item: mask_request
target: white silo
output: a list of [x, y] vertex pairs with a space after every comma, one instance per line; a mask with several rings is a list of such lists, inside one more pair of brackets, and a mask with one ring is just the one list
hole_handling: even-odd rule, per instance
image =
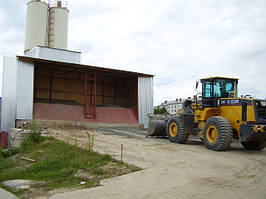
[[49, 22], [48, 41], [48, 46], [51, 47], [61, 49], [67, 49], [68, 37], [68, 19], [69, 11], [66, 7], [66, 3], [63, 4], [62, 1], [57, 1], [56, 5], [50, 7], [49, 12]]
[[33, 0], [27, 3], [27, 10], [26, 29], [24, 50], [24, 52], [26, 52], [33, 48], [34, 46], [38, 45], [45, 46], [47, 42], [47, 29], [48, 9], [48, 4], [39, 0]]

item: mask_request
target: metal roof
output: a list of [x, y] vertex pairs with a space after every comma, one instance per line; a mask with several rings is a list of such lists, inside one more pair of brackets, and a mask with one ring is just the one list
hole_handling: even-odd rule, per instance
[[[61, 49], [53, 47], [49, 47], [40, 45], [36, 45], [35, 47], [46, 48], [58, 50], [63, 51], [65, 51], [77, 53], [83, 53], [81, 51], [71, 50], [65, 49]], [[32, 47], [31, 51], [33, 49]]]
[[236, 80], [240, 80], [238, 78], [234, 78], [224, 77], [216, 76], [214, 77], [204, 78], [200, 80], [207, 80], [220, 79], [225, 79]]
[[95, 66], [89, 65], [80, 64], [72, 63], [57, 61], [42, 59], [32, 57], [24, 56], [17, 56], [18, 60], [33, 63], [37, 63], [52, 64], [64, 66], [69, 66], [81, 69], [82, 70], [92, 70], [96, 72], [109, 72], [121, 74], [134, 75], [145, 77], [153, 77], [154, 75], [142, 73], [135, 72], [122, 70], [108, 68]]

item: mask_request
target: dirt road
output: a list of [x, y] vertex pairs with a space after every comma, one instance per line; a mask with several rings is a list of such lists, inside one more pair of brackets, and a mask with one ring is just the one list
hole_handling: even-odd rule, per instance
[[[95, 138], [95, 145], [94, 150], [103, 153], [107, 153], [119, 158], [120, 156], [120, 145], [124, 144], [124, 161], [143, 168], [142, 171], [119, 177], [102, 181], [102, 186], [94, 188], [63, 193], [52, 196], [51, 199], [70, 199], [74, 198], [85, 199], [95, 198], [114, 199], [120, 198], [125, 199], [152, 199], [189, 198], [197, 199], [210, 198], [221, 199], [225, 198], [258, 199], [266, 199], [266, 150], [260, 151], [248, 151], [243, 149], [239, 143], [234, 143], [230, 151], [222, 152], [216, 152], [207, 150], [203, 144], [199, 141], [190, 140], [188, 144], [183, 145], [170, 143], [167, 139], [156, 139], [146, 138], [142, 134], [131, 136], [131, 132], [114, 130], [110, 135], [104, 131], [91, 131]], [[59, 138], [71, 142], [75, 142], [73, 138], [77, 137], [78, 144], [86, 147], [88, 138], [84, 131], [80, 130], [56, 131], [48, 130]], [[114, 135], [116, 131], [119, 135]]]

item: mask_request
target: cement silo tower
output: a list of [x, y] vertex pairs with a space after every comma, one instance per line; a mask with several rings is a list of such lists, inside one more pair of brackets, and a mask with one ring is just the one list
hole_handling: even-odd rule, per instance
[[68, 19], [69, 11], [67, 8], [67, 3], [59, 0], [48, 0], [47, 4], [45, 0], [31, 0], [27, 5], [27, 11], [26, 30], [24, 51], [25, 53], [31, 49], [35, 46], [39, 45], [40, 46], [46, 46], [54, 48], [63, 49], [67, 49], [68, 37]]
[[34, 46], [39, 45], [44, 46], [48, 43], [46, 42], [47, 36], [47, 26], [48, 12], [49, 8], [48, 4], [39, 0], [34, 0], [29, 2], [28, 1], [27, 8], [26, 31], [25, 40], [24, 51], [26, 52], [33, 48]]
[[62, 49], [67, 49], [68, 33], [68, 20], [69, 10], [67, 9], [66, 2], [58, 1], [54, 3], [56, 4], [51, 4], [49, 10], [49, 15], [48, 42], [48, 46], [50, 47]]

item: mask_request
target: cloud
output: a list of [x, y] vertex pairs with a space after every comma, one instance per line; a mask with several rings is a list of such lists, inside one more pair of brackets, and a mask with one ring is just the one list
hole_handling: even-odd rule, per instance
[[[265, 62], [266, 58], [266, 39], [265, 35], [266, 29], [266, 0], [226, 0], [222, 1], [202, 0], [168, 0], [144, 0], [140, 1], [118, 0], [114, 1], [106, 0], [92, 0], [88, 1], [68, 0], [68, 7], [70, 11], [69, 20], [69, 49], [83, 52], [82, 62], [88, 64], [140, 72], [154, 74], [154, 101], [156, 105], [165, 100], [173, 100], [180, 97], [184, 98], [195, 94], [195, 80], [211, 76], [226, 76], [240, 78], [239, 85], [239, 93], [255, 95], [256, 97], [265, 98], [266, 94], [263, 84], [266, 72]], [[23, 52], [26, 3], [28, 1], [1, 1], [0, 10], [0, 28], [7, 31], [1, 32], [0, 43], [1, 41], [0, 55]], [[6, 20], [2, 20], [5, 15], [11, 16]], [[16, 10], [16, 15], [10, 14]]]

